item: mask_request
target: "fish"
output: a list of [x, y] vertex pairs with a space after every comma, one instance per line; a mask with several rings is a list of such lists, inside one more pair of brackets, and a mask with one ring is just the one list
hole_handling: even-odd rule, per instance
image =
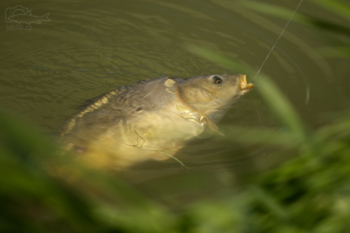
[[51, 19], [49, 17], [50, 13], [48, 13], [42, 16], [38, 16], [32, 15], [31, 11], [29, 11], [25, 14], [19, 14], [13, 15], [7, 18], [7, 20], [12, 21], [16, 23], [25, 23], [29, 25], [33, 24], [31, 23], [41, 24], [41, 21], [51, 21]]
[[219, 130], [217, 124], [236, 101], [243, 95], [253, 88], [254, 84], [248, 84], [244, 74], [237, 74], [231, 75], [223, 74], [192, 77], [188, 78], [164, 77], [140, 81], [111, 91], [89, 101], [85, 108], [70, 119], [61, 134], [61, 142], [67, 150], [79, 154], [79, 158], [93, 167], [117, 170], [123, 170], [133, 165], [150, 160], [162, 161], [171, 158], [191, 140], [204, 134], [223, 135]]

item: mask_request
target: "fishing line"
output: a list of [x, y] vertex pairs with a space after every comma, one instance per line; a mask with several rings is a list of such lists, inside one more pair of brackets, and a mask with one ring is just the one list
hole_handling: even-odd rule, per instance
[[277, 43], [281, 37], [291, 20], [294, 15], [298, 9], [301, 4], [303, 0], [301, 0], [295, 10], [287, 23], [281, 33], [273, 46], [265, 59], [262, 64], [258, 71], [254, 77], [252, 82], [254, 81], [256, 77], [259, 73], [261, 69], [265, 63], [268, 58], [275, 47]]

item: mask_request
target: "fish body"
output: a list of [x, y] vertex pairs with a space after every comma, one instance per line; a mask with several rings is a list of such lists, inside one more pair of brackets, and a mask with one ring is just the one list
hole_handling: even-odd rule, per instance
[[69, 149], [82, 154], [81, 158], [94, 166], [111, 168], [115, 170], [123, 169], [131, 165], [151, 159], [160, 160], [169, 159], [191, 139], [199, 136], [204, 132], [220, 134], [216, 124], [230, 108], [235, 101], [252, 87], [248, 88], [241, 83], [246, 83], [245, 75], [211, 75], [194, 77], [186, 79], [166, 77], [143, 81], [114, 90], [96, 99], [82, 111], [71, 119], [62, 135], [62, 140]]

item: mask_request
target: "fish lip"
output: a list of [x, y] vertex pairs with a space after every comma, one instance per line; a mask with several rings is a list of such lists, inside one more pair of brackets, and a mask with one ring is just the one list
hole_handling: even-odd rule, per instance
[[247, 83], [246, 76], [245, 74], [241, 74], [240, 81], [240, 89], [243, 90], [249, 90], [255, 87], [254, 86], [252, 83]]

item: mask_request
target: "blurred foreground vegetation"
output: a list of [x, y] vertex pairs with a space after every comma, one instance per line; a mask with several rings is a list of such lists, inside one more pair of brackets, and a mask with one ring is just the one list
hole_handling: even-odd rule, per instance
[[[287, 233], [298, 232], [350, 232], [350, 117], [344, 114], [344, 118], [332, 123], [314, 132], [310, 132], [286, 99], [268, 77], [259, 76], [255, 85], [271, 111], [282, 124], [290, 129], [287, 133], [262, 130], [255, 128], [245, 128], [233, 127], [229, 129], [225, 139], [251, 144], [262, 143], [296, 150], [297, 154], [294, 158], [260, 176], [248, 179], [240, 191], [232, 190], [229, 196], [220, 200], [199, 201], [184, 207], [176, 213], [164, 205], [151, 200], [111, 174], [104, 174], [90, 170], [75, 162], [73, 157], [61, 155], [56, 145], [32, 127], [16, 117], [4, 111], [0, 112], [0, 232], [163, 232], [283, 232]], [[192, 46], [191, 50], [224, 66], [235, 67], [250, 75], [255, 72], [249, 68], [244, 67], [216, 53]], [[333, 4], [330, 9], [336, 11], [338, 4], [346, 4], [341, 1], [333, 1], [321, 0], [321, 4]], [[342, 10], [341, 16], [347, 11]]]

